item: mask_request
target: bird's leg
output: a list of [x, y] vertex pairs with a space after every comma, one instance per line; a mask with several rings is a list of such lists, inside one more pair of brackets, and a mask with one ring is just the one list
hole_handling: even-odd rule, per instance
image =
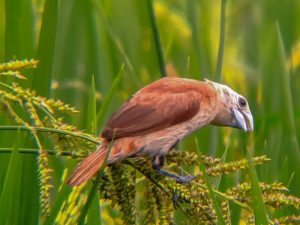
[[163, 169], [162, 168], [164, 164], [164, 156], [160, 155], [156, 156], [155, 156], [152, 162], [152, 166], [159, 174], [170, 177], [174, 179], [179, 183], [185, 183], [189, 182], [195, 178], [196, 177], [191, 175], [185, 176], [181, 176]]

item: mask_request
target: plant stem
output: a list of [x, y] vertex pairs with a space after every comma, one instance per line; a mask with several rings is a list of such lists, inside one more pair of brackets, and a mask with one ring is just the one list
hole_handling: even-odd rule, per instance
[[[17, 151], [18, 153], [27, 154], [40, 154], [40, 149], [23, 148], [19, 148], [15, 150], [14, 148], [0, 148], [0, 154], [8, 153], [12, 153], [13, 151]], [[74, 153], [69, 151], [62, 151], [64, 152], [60, 152], [59, 155], [66, 156], [76, 157], [78, 156]], [[59, 153], [57, 151], [52, 149], [53, 150], [47, 149], [43, 149], [43, 151], [48, 153], [50, 155], [55, 155]]]
[[221, 73], [222, 71], [222, 65], [224, 48], [225, 32], [225, 28], [226, 10], [226, 4], [227, 0], [221, 0], [221, 11], [220, 24], [220, 28], [219, 45], [218, 56], [217, 63], [216, 74], [215, 72], [217, 82], [218, 81], [221, 81], [222, 77]]
[[197, 140], [196, 138], [196, 147], [199, 161], [199, 165], [201, 170], [203, 174], [203, 178], [206, 186], [208, 190], [208, 193], [207, 193], [211, 200], [212, 200], [213, 206], [215, 210], [218, 222], [218, 224], [222, 224], [225, 225], [225, 223], [224, 218], [223, 218], [221, 209], [216, 198], [215, 193], [211, 185], [207, 174], [206, 169], [202, 160], [201, 154]]
[[[221, 7], [220, 26], [219, 46], [218, 52], [217, 65], [215, 74], [215, 78], [217, 82], [220, 82], [222, 79], [222, 67], [223, 57], [224, 47], [225, 33], [226, 5], [226, 0], [221, 0]], [[210, 153], [215, 154], [217, 147], [219, 133], [216, 127], [212, 127], [210, 131], [210, 135], [209, 152], [212, 152]]]
[[34, 131], [50, 133], [55, 133], [60, 134], [67, 135], [78, 138], [86, 140], [98, 145], [100, 144], [100, 141], [98, 139], [93, 137], [86, 134], [75, 132], [57, 129], [53, 128], [40, 127], [36, 127], [18, 126], [0, 126], [0, 131], [3, 130], [29, 131], [30, 132]]
[[[85, 218], [94, 198], [100, 182], [103, 174], [103, 169], [101, 169], [97, 174], [96, 178], [89, 193], [88, 197], [84, 205], [80, 215], [78, 219], [78, 223], [79, 225], [83, 225], [85, 221]], [[103, 165], [102, 167], [104, 168]]]
[[111, 88], [108, 93], [104, 99], [100, 109], [97, 114], [97, 124], [100, 128], [104, 117], [106, 111], [107, 111], [109, 104], [111, 101], [113, 95], [117, 89], [119, 85], [125, 66], [124, 62], [121, 66], [120, 70], [119, 70], [118, 74], [114, 80]]
[[253, 164], [251, 152], [253, 152], [253, 150], [251, 146], [247, 151], [247, 156], [249, 164], [248, 170], [251, 184], [251, 189], [250, 189], [252, 197], [252, 206], [256, 223], [256, 224], [260, 224], [265, 225], [269, 224], [268, 219], [268, 214], [264, 200], [261, 189], [259, 186], [259, 182], [257, 174]]
[[158, 58], [158, 59], [161, 75], [163, 77], [167, 76], [166, 67], [164, 60], [163, 51], [161, 44], [159, 33], [157, 26], [154, 9], [153, 10], [153, 5], [152, 0], [147, 0], [150, 17], [151, 26], [153, 33], [153, 35], [155, 43], [156, 50]]
[[114, 136], [113, 134], [113, 138], [110, 144], [109, 150], [108, 151], [105, 157], [104, 162], [101, 167], [97, 174], [96, 179], [94, 182], [90, 191], [87, 199], [84, 205], [80, 215], [77, 221], [77, 224], [82, 225], [84, 225], [84, 222], [88, 211], [94, 199], [102, 177], [104, 169], [105, 168], [107, 164], [106, 163], [107, 161], [113, 146], [114, 140]]

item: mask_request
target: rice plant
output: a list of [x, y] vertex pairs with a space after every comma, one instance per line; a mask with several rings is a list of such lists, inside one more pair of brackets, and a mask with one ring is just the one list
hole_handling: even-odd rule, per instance
[[[0, 140], [0, 224], [197, 224], [201, 223], [222, 224], [254, 223], [259, 224], [299, 224], [300, 171], [299, 134], [299, 88], [299, 22], [300, 3], [296, 0], [277, 2], [272, 1], [228, 0], [198, 1], [192, 0], [96, 1], [18, 0], [0, 1], [0, 91], [1, 113]], [[77, 162], [96, 148], [99, 142], [97, 137], [111, 113], [124, 101], [138, 89], [161, 76], [177, 76], [198, 79], [206, 78], [227, 84], [247, 96], [255, 121], [255, 130], [251, 135], [227, 128], [204, 128], [184, 140], [167, 158], [167, 168], [178, 173], [192, 173], [198, 175], [194, 181], [185, 186], [154, 173], [147, 159], [129, 159], [120, 164], [107, 167], [93, 180], [82, 186], [71, 189], [65, 182]]]

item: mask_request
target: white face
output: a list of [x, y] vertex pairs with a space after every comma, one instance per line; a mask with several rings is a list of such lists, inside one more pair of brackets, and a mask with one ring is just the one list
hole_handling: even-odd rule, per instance
[[253, 118], [251, 113], [246, 99], [241, 95], [237, 93], [230, 88], [228, 86], [207, 80], [204, 81], [211, 84], [219, 94], [219, 97], [222, 101], [222, 106], [221, 111], [219, 114], [220, 118], [216, 118], [216, 125], [223, 125], [235, 127], [239, 128], [245, 131], [253, 131]]

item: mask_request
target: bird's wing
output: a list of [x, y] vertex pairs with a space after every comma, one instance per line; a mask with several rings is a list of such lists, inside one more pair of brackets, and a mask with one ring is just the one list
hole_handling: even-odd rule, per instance
[[172, 84], [172, 88], [168, 88], [166, 85], [155, 85], [155, 83], [143, 89], [122, 105], [119, 110], [112, 115], [102, 133], [102, 137], [109, 139], [130, 136], [134, 136], [154, 132], [189, 120], [199, 112], [202, 92], [193, 87], [189, 83], [188, 85], [184, 83]]

